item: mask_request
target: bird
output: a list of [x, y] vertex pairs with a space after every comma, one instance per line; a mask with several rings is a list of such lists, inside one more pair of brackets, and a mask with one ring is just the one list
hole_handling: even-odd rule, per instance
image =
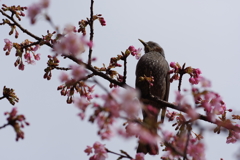
[[[164, 101], [168, 101], [170, 85], [170, 79], [169, 70], [170, 70], [168, 62], [166, 61], [164, 51], [160, 45], [152, 41], [146, 42], [140, 39], [138, 40], [143, 44], [145, 53], [139, 60], [136, 66], [136, 70], [135, 75], [136, 75], [135, 86], [140, 92], [140, 98], [144, 105], [151, 105], [156, 111], [155, 113], [147, 112], [146, 109], [142, 109], [143, 117], [143, 123], [152, 135], [157, 135], [158, 121], [158, 116], [161, 109], [161, 122], [163, 124], [166, 111], [166, 106], [162, 105], [155, 101], [149, 100], [148, 98], [150, 94]], [[148, 144], [144, 142], [139, 139], [137, 150], [137, 153], [142, 153], [147, 154], [154, 155], [158, 154], [158, 147], [157, 142], [155, 143]], [[149, 82], [143, 80], [142, 77], [154, 77], [153, 85], [150, 86]]]

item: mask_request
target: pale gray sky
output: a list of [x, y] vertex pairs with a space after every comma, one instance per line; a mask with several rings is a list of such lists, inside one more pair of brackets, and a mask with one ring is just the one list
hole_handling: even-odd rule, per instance
[[[221, 95], [229, 108], [233, 109], [239, 114], [239, 105], [240, 75], [239, 71], [240, 49], [240, 0], [203, 0], [199, 1], [193, 0], [172, 1], [156, 0], [113, 0], [107, 0], [103, 1], [95, 0], [94, 13], [102, 13], [108, 25], [102, 28], [97, 22], [95, 26], [94, 49], [93, 56], [97, 57], [96, 65], [100, 66], [104, 63], [109, 63], [109, 58], [119, 54], [131, 45], [142, 47], [137, 38], [158, 42], [164, 49], [167, 61], [183, 63], [202, 70], [204, 76], [211, 80], [213, 85], [212, 89]], [[37, 52], [42, 54], [41, 59], [35, 66], [27, 65], [25, 71], [19, 71], [13, 64], [15, 60], [14, 51], [7, 58], [2, 50], [0, 55], [1, 59], [0, 68], [1, 78], [0, 87], [5, 85], [14, 89], [21, 100], [17, 105], [19, 112], [24, 114], [31, 125], [24, 129], [25, 139], [15, 143], [15, 133], [11, 127], [0, 130], [0, 141], [1, 159], [8, 160], [22, 159], [29, 160], [64, 160], [89, 159], [83, 151], [87, 145], [91, 145], [96, 141], [101, 141], [96, 135], [96, 125], [89, 124], [86, 120], [82, 122], [77, 115], [78, 111], [75, 106], [65, 104], [66, 97], [62, 97], [56, 89], [59, 84], [59, 72], [54, 70], [52, 81], [43, 80], [43, 70], [46, 66], [47, 55], [51, 53], [49, 48], [44, 46]], [[53, 0], [48, 11], [52, 18], [54, 23], [62, 29], [67, 24], [77, 25], [79, 20], [89, 17], [90, 0], [86, 1], [72, 0], [65, 1], [61, 0]], [[212, 133], [205, 135], [206, 149], [206, 158], [210, 160], [229, 159], [234, 159], [232, 154], [237, 152], [240, 148], [240, 144], [226, 144], [226, 134], [217, 135]], [[136, 140], [126, 141], [117, 137], [110, 141], [103, 141], [109, 149], [118, 152], [121, 148], [131, 155], [135, 155]], [[49, 24], [42, 19], [37, 22], [34, 26], [30, 26], [30, 21], [23, 18], [21, 24], [39, 36], [44, 35], [48, 29], [53, 30]], [[20, 32], [20, 37], [16, 40], [8, 35], [9, 27], [0, 25], [0, 33], [2, 40], [0, 40], [0, 48], [4, 46], [3, 39], [8, 38], [13, 41], [20, 42], [28, 37]], [[137, 61], [131, 56], [128, 61], [128, 84], [134, 86], [135, 78], [134, 74]], [[24, 1], [12, 0], [1, 0], [1, 3], [27, 6], [38, 1], [28, 0]], [[11, 110], [12, 106], [5, 99], [1, 101], [0, 114]], [[174, 100], [174, 91], [178, 89], [175, 82], [171, 85], [170, 102]], [[183, 83], [183, 87], [189, 88], [187, 75]], [[63, 60], [62, 65], [68, 66], [72, 61]], [[0, 118], [1, 125], [6, 122], [3, 114]], [[159, 155], [148, 159], [159, 159]], [[116, 159], [116, 156], [112, 156], [108, 159]]]

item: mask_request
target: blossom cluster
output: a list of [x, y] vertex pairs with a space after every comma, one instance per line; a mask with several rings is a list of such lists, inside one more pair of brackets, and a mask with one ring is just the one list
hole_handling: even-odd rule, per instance
[[[105, 149], [105, 145], [104, 145], [99, 142], [96, 142], [92, 145], [94, 146], [87, 146], [85, 150], [84, 151], [88, 156], [93, 153], [94, 150], [94, 155], [93, 155], [88, 159], [91, 160], [104, 160], [108, 158], [108, 154], [107, 153], [109, 152], [114, 153], [110, 151], [106, 148]], [[144, 158], [145, 154], [141, 153], [137, 153], [135, 156], [135, 158], [130, 157], [126, 152], [121, 150], [122, 155], [118, 154], [119, 156], [119, 158], [117, 159], [128, 158], [132, 160], [144, 160]]]
[[[7, 12], [5, 11], [10, 11], [11, 13], [11, 19], [15, 19], [14, 18], [15, 15], [19, 21], [21, 21], [21, 17], [23, 17], [26, 15], [22, 12], [28, 8], [26, 7], [22, 7], [18, 5], [19, 6], [12, 5], [14, 6], [8, 6], [4, 4], [3, 3], [2, 11]], [[18, 38], [19, 34], [19, 33], [16, 28], [17, 28], [15, 24], [13, 23], [8, 19], [2, 19], [2, 21], [4, 22], [0, 23], [0, 25], [4, 25], [7, 24], [11, 29], [9, 33], [9, 35], [12, 35], [15, 31], [15, 38]]]
[[[137, 51], [134, 46], [129, 46], [128, 49], [120, 55], [115, 56], [117, 57], [112, 57], [110, 58], [110, 62], [108, 66], [107, 67], [104, 63], [102, 68], [101, 66], [100, 68], [95, 66], [96, 67], [93, 67], [99, 71], [105, 71], [107, 75], [108, 75], [112, 78], [116, 78], [119, 82], [125, 82], [126, 76], [127, 75], [121, 75], [116, 71], [112, 69], [118, 67], [122, 67], [122, 65], [118, 62], [120, 61], [124, 61], [124, 65], [125, 63], [126, 64], [127, 57], [131, 54], [131, 55], [136, 57], [137, 61], [141, 56], [141, 49], [140, 47]], [[110, 87], [116, 87], [116, 84], [110, 83]], [[126, 68], [123, 69], [126, 70]], [[125, 65], [123, 66], [126, 67]]]
[[34, 44], [34, 43], [28, 40], [26, 40], [20, 44], [16, 43], [12, 43], [9, 39], [4, 39], [5, 45], [3, 49], [4, 51], [8, 51], [6, 53], [6, 55], [9, 55], [13, 46], [16, 50], [16, 54], [14, 55], [18, 58], [17, 59], [14, 64], [15, 67], [19, 66], [18, 67], [19, 70], [24, 70], [25, 66], [23, 62], [23, 58], [25, 59], [25, 63], [26, 62], [29, 64], [35, 64], [35, 60], [40, 60], [40, 53], [36, 54], [36, 51], [41, 47], [37, 44]]
[[[26, 7], [22, 7], [18, 5], [19, 6], [12, 5], [14, 6], [8, 6], [4, 4], [1, 5], [3, 6], [2, 9], [4, 11], [9, 11], [18, 18], [19, 22], [20, 21], [22, 16], [23, 17], [26, 15], [22, 12], [28, 8]], [[7, 22], [5, 20], [2, 21]]]
[[[229, 143], [227, 144], [232, 143], [233, 143], [237, 142], [240, 138], [240, 131], [238, 130], [239, 131], [229, 130], [229, 134], [227, 138], [226, 143]], [[240, 128], [240, 125], [238, 124], [234, 125], [239, 128]]]
[[201, 73], [200, 69], [196, 68], [197, 69], [190, 67], [186, 67], [185, 69], [185, 64], [181, 67], [179, 63], [171, 62], [170, 65], [170, 67], [173, 69], [169, 71], [169, 74], [173, 74], [174, 75], [170, 78], [170, 82], [173, 82], [173, 80], [179, 80], [181, 76], [182, 77], [185, 73], [186, 75], [186, 73], [190, 75], [189, 82], [192, 84], [198, 84], [200, 79], [200, 75]]
[[96, 85], [91, 86], [91, 87], [86, 84], [85, 81], [86, 79], [87, 81], [88, 76], [86, 76], [87, 72], [86, 73], [86, 68], [82, 65], [71, 65], [70, 68], [71, 70], [70, 77], [67, 73], [63, 72], [62, 73], [60, 77], [61, 82], [64, 82], [64, 84], [59, 86], [57, 90], [61, 90], [61, 95], [66, 96], [68, 96], [67, 101], [68, 104], [73, 103], [73, 97], [75, 93], [77, 93], [81, 95], [79, 96], [86, 98], [87, 100], [91, 100], [93, 98], [92, 93], [94, 90], [94, 86]]
[[[204, 144], [201, 141], [198, 136], [194, 138], [191, 134], [188, 137], [187, 132], [185, 132], [179, 135], [174, 135], [170, 132], [164, 132], [163, 135], [165, 142], [165, 149], [163, 150], [167, 151], [164, 153], [166, 154], [161, 157], [162, 160], [175, 159], [181, 158], [184, 154], [185, 147], [187, 149], [187, 154], [187, 158], [197, 160], [205, 160], [205, 153], [204, 155], [205, 148]], [[188, 140], [188, 144], [187, 148], [186, 147], [187, 142]]]
[[86, 45], [91, 48], [92, 48], [93, 44], [91, 41], [87, 41], [84, 36], [79, 36], [76, 34], [72, 32], [69, 33], [62, 37], [54, 44], [53, 48], [55, 52], [55, 53], [63, 55], [71, 55], [77, 58], [79, 58], [84, 51], [85, 53], [85, 49], [84, 46]]
[[142, 48], [138, 48], [137, 50], [134, 46], [129, 46], [129, 48], [128, 49], [133, 57], [134, 55], [137, 60], [141, 58], [141, 54]]
[[9, 102], [13, 105], [15, 105], [15, 103], [19, 101], [19, 99], [15, 93], [14, 89], [6, 88], [8, 87], [4, 86], [3, 91], [3, 97], [7, 98]]
[[99, 128], [98, 133], [102, 139], [110, 139], [114, 134], [113, 130], [112, 125], [116, 122], [117, 118], [124, 117], [128, 120], [135, 119], [137, 119], [137, 117], [141, 108], [141, 104], [136, 99], [139, 95], [140, 94], [136, 91], [132, 89], [128, 88], [127, 90], [123, 91], [122, 91], [118, 88], [113, 88], [110, 93], [101, 95], [95, 95], [96, 98], [99, 98], [104, 101], [103, 105], [96, 103], [91, 102], [85, 98], [83, 97], [82, 97], [75, 101], [75, 105], [79, 108], [81, 112], [79, 115], [82, 120], [85, 116], [85, 112], [88, 106], [93, 105], [94, 113], [90, 116], [89, 121], [92, 122], [96, 122]]
[[108, 158], [107, 150], [105, 149], [105, 145], [104, 145], [99, 142], [95, 142], [92, 147], [90, 146], [86, 146], [88, 147], [84, 150], [85, 154], [86, 152], [88, 156], [89, 155], [92, 153], [93, 153], [93, 149], [94, 151], [94, 155], [89, 158], [89, 160], [106, 160], [104, 159]]
[[24, 139], [24, 132], [20, 129], [23, 128], [24, 128], [24, 123], [25, 125], [29, 125], [29, 124], [26, 120], [25, 116], [23, 115], [17, 115], [17, 109], [18, 108], [14, 107], [11, 112], [5, 112], [4, 115], [8, 115], [8, 116], [7, 120], [9, 125], [11, 125], [14, 129], [16, 133], [16, 141], [18, 141], [20, 139]]
[[30, 19], [31, 20], [31, 24], [34, 24], [36, 22], [36, 18], [43, 10], [48, 8], [50, 3], [50, 0], [41, 0], [37, 3], [35, 3], [28, 7], [27, 11], [28, 11], [27, 15]]
[[[220, 132], [221, 126], [225, 126], [229, 130], [229, 134], [227, 138], [227, 143], [234, 143], [238, 140], [240, 139], [240, 125], [236, 124], [231, 120], [227, 118], [227, 112], [232, 112], [232, 109], [227, 109], [225, 103], [222, 98], [219, 94], [213, 91], [210, 91], [209, 88], [211, 85], [210, 81], [206, 79], [202, 76], [199, 80], [202, 88], [201, 89], [194, 87], [192, 87], [191, 93], [194, 99], [195, 103], [195, 107], [193, 107], [187, 102], [186, 97], [185, 95], [180, 93], [181, 92], [176, 92], [176, 98], [175, 103], [183, 109], [185, 110], [185, 113], [187, 113], [187, 117], [192, 119], [193, 120], [197, 119], [199, 115], [196, 110], [201, 108], [205, 111], [207, 119], [212, 122], [218, 122], [219, 125], [214, 129], [214, 132], [219, 134]], [[185, 127], [187, 120], [187, 119], [183, 114], [179, 113], [167, 111], [166, 117], [168, 117], [170, 121], [174, 121], [172, 120], [176, 119], [176, 123], [172, 125], [177, 127], [174, 128], [180, 132], [181, 132], [183, 127]], [[233, 119], [237, 116], [235, 115], [234, 114]], [[216, 118], [218, 115], [218, 119]]]
[[88, 19], [87, 20], [83, 20], [79, 21], [79, 27], [78, 32], [81, 33], [81, 31], [83, 35], [86, 35], [86, 28], [88, 25], [92, 25], [93, 21], [98, 20], [99, 20], [99, 21], [102, 26], [106, 26], [106, 22], [104, 18], [101, 14], [95, 14], [97, 15], [93, 15], [92, 20], [92, 21]]

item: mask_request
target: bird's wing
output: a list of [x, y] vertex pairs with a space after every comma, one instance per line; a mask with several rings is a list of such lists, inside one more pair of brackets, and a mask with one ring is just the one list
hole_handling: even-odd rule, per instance
[[[166, 101], [168, 101], [169, 96], [170, 84], [170, 74], [168, 73], [166, 76], [166, 91], [164, 99]], [[167, 71], [169, 72], [169, 70]], [[169, 66], [168, 67], [169, 69]]]

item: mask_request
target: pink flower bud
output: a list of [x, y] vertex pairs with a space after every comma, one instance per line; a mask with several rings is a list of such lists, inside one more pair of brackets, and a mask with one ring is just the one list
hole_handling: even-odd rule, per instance
[[171, 68], [176, 68], [177, 67], [175, 62], [171, 62], [170, 65]]

